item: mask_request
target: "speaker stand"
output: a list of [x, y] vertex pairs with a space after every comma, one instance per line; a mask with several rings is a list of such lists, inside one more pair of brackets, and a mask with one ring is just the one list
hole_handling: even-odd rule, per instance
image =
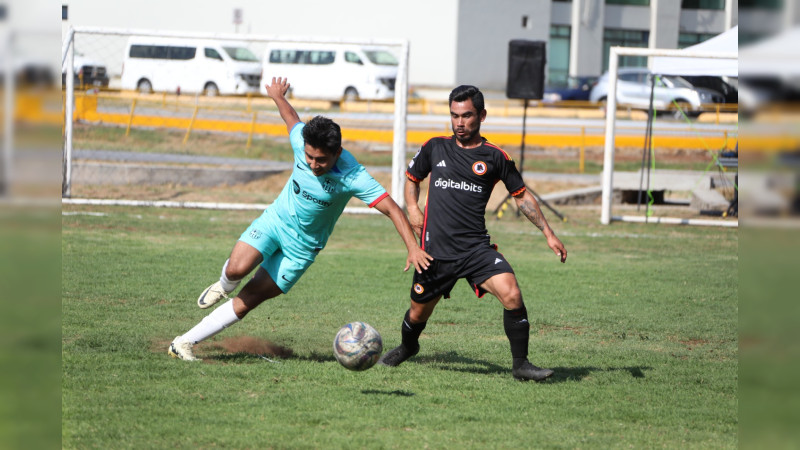
[[[521, 146], [520, 155], [520, 163], [519, 170], [521, 177], [524, 169], [525, 147], [526, 127], [528, 99], [524, 99]], [[541, 198], [536, 192], [525, 184], [527, 190], [529, 190], [539, 203], [543, 205], [553, 212], [557, 217], [563, 221], [567, 219], [546, 201]], [[502, 216], [504, 211], [512, 198], [510, 192], [503, 201], [497, 207], [494, 212], [499, 220]], [[521, 215], [521, 211], [517, 209], [517, 216]]]

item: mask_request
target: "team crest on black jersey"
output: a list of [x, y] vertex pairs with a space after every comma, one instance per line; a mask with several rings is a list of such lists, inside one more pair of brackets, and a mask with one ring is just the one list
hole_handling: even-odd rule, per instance
[[481, 161], [477, 161], [472, 165], [472, 169], [475, 174], [480, 175], [484, 175], [487, 171], [487, 166], [485, 162]]
[[334, 180], [330, 178], [326, 178], [322, 186], [323, 190], [328, 193], [333, 193], [335, 189], [337, 182]]

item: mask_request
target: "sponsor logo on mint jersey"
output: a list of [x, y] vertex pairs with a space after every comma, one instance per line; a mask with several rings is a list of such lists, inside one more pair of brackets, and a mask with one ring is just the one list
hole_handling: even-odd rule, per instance
[[323, 207], [327, 207], [331, 205], [331, 203], [327, 201], [319, 199], [315, 197], [307, 191], [301, 189], [298, 183], [293, 180], [293, 190], [295, 194], [299, 195], [303, 198]]
[[252, 229], [250, 233], [250, 237], [255, 240], [260, 239], [260, 238], [262, 235], [261, 231], [256, 229]]
[[483, 188], [482, 186], [471, 183], [464, 181], [455, 181], [451, 179], [445, 179], [439, 178], [434, 182], [434, 186], [439, 188], [446, 189], [450, 188], [465, 191], [478, 193], [482, 192]]
[[331, 205], [331, 203], [327, 201], [319, 199], [315, 197], [307, 191], [303, 190], [301, 194], [302, 198], [303, 198], [323, 207], [327, 207]]

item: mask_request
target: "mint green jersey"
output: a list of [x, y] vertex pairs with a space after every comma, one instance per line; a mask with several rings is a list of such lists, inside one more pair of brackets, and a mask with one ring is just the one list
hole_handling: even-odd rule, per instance
[[334, 167], [322, 176], [315, 176], [306, 162], [304, 141], [302, 134], [305, 123], [297, 123], [290, 132], [290, 141], [294, 154], [294, 167], [289, 181], [273, 204], [268, 208], [268, 212], [275, 214], [282, 224], [295, 232], [306, 244], [317, 252], [325, 246], [334, 226], [350, 199], [355, 197], [372, 207], [388, 195], [386, 191], [347, 150], [343, 150]]

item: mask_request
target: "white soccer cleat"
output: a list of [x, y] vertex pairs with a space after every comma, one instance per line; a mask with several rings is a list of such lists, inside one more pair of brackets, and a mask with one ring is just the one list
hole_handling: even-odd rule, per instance
[[205, 289], [196, 302], [200, 308], [205, 309], [214, 305], [223, 299], [228, 299], [228, 293], [222, 288], [221, 283], [218, 281]]
[[196, 358], [193, 353], [192, 347], [192, 343], [187, 340], [183, 339], [182, 336], [177, 336], [172, 342], [168, 350], [168, 354], [174, 358], [180, 359], [186, 361], [199, 361], [200, 359]]

